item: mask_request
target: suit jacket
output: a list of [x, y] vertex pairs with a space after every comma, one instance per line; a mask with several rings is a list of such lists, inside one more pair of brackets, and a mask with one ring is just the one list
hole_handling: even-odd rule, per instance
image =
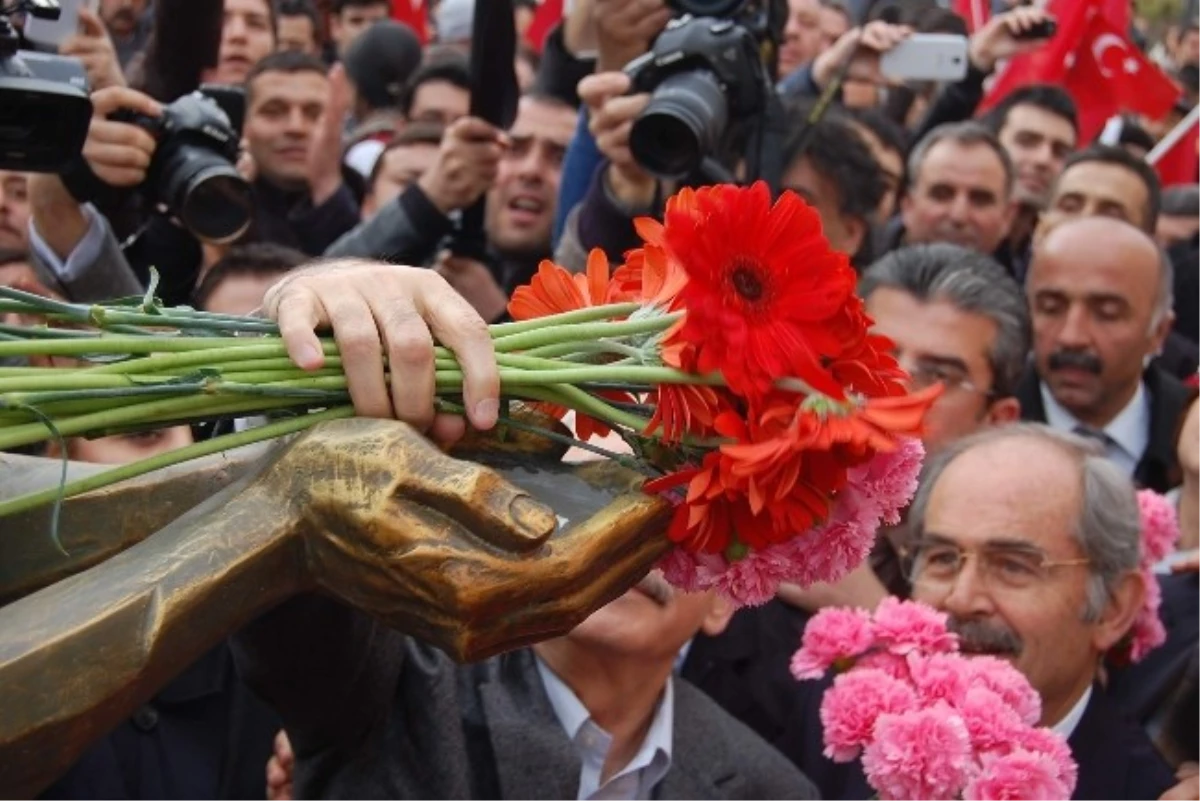
[[1126, 715], [1100, 687], [1096, 686], [1082, 718], [1068, 741], [1079, 769], [1077, 786], [1072, 798], [1081, 801], [1087, 799], [1158, 799], [1163, 792], [1178, 783], [1174, 773], [1150, 740], [1143, 728]]
[[[1177, 380], [1154, 363], [1142, 375], [1150, 401], [1150, 429], [1147, 447], [1136, 468], [1133, 479], [1139, 486], [1165, 493], [1175, 485], [1173, 477], [1177, 469], [1176, 443], [1175, 438], [1178, 424], [1188, 398], [1187, 389]], [[1015, 394], [1021, 405], [1022, 420], [1046, 423], [1046, 414], [1040, 391], [1040, 380], [1032, 364], [1023, 376]]]
[[790, 674], [790, 660], [800, 644], [803, 631], [811, 616], [803, 610], [774, 599], [764, 606], [739, 609], [724, 632], [716, 637], [698, 636], [693, 640], [681, 673], [730, 713], [785, 755], [817, 785], [823, 799], [865, 799], [873, 796], [858, 763], [835, 763], [823, 755], [823, 731], [819, 716], [821, 700], [832, 679], [798, 681]]
[[262, 798], [265, 792], [265, 766], [273, 751], [274, 736], [281, 726], [278, 717], [237, 678], [228, 645], [223, 642], [187, 669], [131, 717], [88, 749], [74, 766], [41, 796], [48, 799], [225, 799]]
[[[582, 765], [546, 694], [531, 650], [523, 649], [471, 665], [456, 665], [444, 653], [408, 638], [332, 601], [314, 597], [293, 600], [266, 616], [240, 635], [235, 652], [241, 671], [280, 712], [296, 753], [295, 783], [296, 797], [364, 798], [576, 798]], [[815, 798], [815, 789], [793, 765], [682, 680], [676, 688], [671, 768], [654, 792], [657, 798]]]

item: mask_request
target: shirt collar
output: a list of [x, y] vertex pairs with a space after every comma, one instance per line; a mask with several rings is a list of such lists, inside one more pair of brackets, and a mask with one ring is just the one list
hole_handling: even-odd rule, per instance
[[[1150, 416], [1148, 395], [1143, 382], [1139, 382], [1136, 392], [1129, 402], [1103, 429], [1104, 434], [1136, 463], [1142, 458], [1149, 441], [1149, 424]], [[1044, 381], [1038, 383], [1046, 415], [1046, 421], [1052, 428], [1062, 431], [1073, 431], [1083, 424], [1055, 399]]]
[[1081, 697], [1066, 715], [1057, 723], [1051, 727], [1054, 732], [1068, 739], [1073, 735], [1085, 712], [1092, 695], [1093, 688], [1090, 684]]
[[[644, 739], [637, 752], [622, 773], [649, 768], [654, 775], [649, 777], [648, 787], [656, 785], [665, 775], [671, 763], [673, 739], [674, 703], [673, 678], [668, 677], [664, 690]], [[535, 662], [555, 714], [571, 740], [578, 745], [581, 733], [588, 724], [602, 731], [591, 719], [590, 713], [567, 684], [552, 671], [538, 656]]]

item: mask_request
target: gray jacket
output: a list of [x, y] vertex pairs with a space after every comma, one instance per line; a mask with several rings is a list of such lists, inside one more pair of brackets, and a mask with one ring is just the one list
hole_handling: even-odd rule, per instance
[[[289, 602], [240, 633], [234, 652], [243, 675], [280, 713], [296, 754], [295, 785], [297, 798], [577, 798], [582, 765], [546, 694], [532, 652], [527, 648], [471, 665], [457, 665], [443, 654], [329, 600], [312, 597]], [[677, 679], [672, 762], [654, 796], [665, 799], [817, 798], [815, 787], [785, 758], [687, 682]]]
[[70, 278], [64, 278], [50, 265], [37, 245], [30, 248], [32, 265], [47, 286], [58, 291], [71, 302], [86, 303], [103, 301], [121, 297], [144, 294], [145, 289], [123, 255], [121, 248], [108, 222], [102, 215], [96, 213], [91, 218], [92, 225], [99, 225], [101, 230], [86, 236], [100, 236], [99, 247], [92, 252], [86, 262], [75, 265]]

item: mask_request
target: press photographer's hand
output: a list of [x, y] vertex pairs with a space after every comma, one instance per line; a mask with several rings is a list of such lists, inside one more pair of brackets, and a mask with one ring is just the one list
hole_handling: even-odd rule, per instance
[[627, 63], [647, 52], [651, 44], [671, 18], [672, 11], [663, 0], [594, 0], [591, 11], [595, 27], [598, 54], [597, 59], [597, 72], [623, 69]]
[[970, 38], [969, 57], [973, 66], [984, 72], [991, 72], [999, 61], [1040, 48], [1047, 42], [1046, 38], [1025, 39], [1021, 35], [1036, 25], [1053, 19], [1052, 15], [1039, 8], [1030, 6], [1017, 8], [993, 18]]
[[653, 202], [656, 180], [636, 162], [630, 148], [630, 136], [633, 123], [650, 102], [650, 94], [627, 94], [631, 87], [630, 77], [621, 72], [607, 72], [586, 77], [579, 84], [578, 88], [581, 99], [589, 108], [589, 127], [599, 150], [609, 162], [608, 180], [610, 188], [617, 200], [631, 208], [645, 208]]
[[444, 135], [435, 164], [418, 179], [418, 184], [432, 203], [444, 214], [470, 206], [492, 187], [507, 144], [507, 136], [496, 127], [478, 118], [464, 116], [451, 124]]
[[813, 63], [812, 74], [814, 83], [823, 90], [828, 86], [845, 63], [852, 59], [863, 63], [858, 71], [860, 79], [879, 84], [885, 82], [879, 70], [879, 57], [912, 35], [914, 29], [903, 25], [894, 25], [880, 21], [874, 21], [861, 28], [854, 28], [842, 35], [835, 44], [820, 54]]
[[80, 6], [78, 13], [78, 32], [64, 40], [59, 47], [59, 54], [79, 59], [83, 63], [91, 91], [95, 92], [101, 89], [127, 85], [115, 48], [99, 16], [85, 6]]
[[162, 106], [147, 95], [122, 86], [103, 89], [92, 94], [93, 114], [82, 154], [92, 170], [101, 181], [113, 187], [133, 187], [143, 183], [156, 147], [156, 141], [147, 131], [135, 124], [108, 119], [110, 115], [120, 110], [124, 110], [156, 118], [162, 114]]

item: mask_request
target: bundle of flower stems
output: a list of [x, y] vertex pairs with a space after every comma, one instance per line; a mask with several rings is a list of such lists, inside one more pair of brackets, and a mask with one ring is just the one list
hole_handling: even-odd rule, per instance
[[[70, 366], [0, 366], [0, 451], [71, 437], [99, 437], [216, 420], [268, 416], [267, 423], [198, 443], [48, 490], [0, 502], [0, 517], [22, 511], [209, 454], [299, 432], [320, 422], [354, 416], [341, 359], [333, 338], [322, 339], [324, 362], [320, 370], [304, 371], [291, 361], [274, 322], [265, 319], [207, 313], [187, 308], [164, 308], [152, 294], [97, 304], [73, 304], [0, 287], [0, 313], [41, 318], [38, 325], [0, 325], [0, 360], [69, 361]], [[645, 391], [661, 383], [723, 383], [718, 375], [708, 379], [646, 362], [637, 343], [673, 325], [679, 314], [626, 319], [638, 305], [624, 302], [539, 319], [491, 326], [504, 399], [565, 405], [631, 434], [645, 429], [653, 411], [647, 407], [603, 400], [595, 390]], [[438, 411], [461, 412], [463, 373], [453, 353], [441, 346], [434, 351]], [[536, 433], [615, 458], [620, 456], [540, 427]], [[501, 426], [530, 427], [502, 413]]]

